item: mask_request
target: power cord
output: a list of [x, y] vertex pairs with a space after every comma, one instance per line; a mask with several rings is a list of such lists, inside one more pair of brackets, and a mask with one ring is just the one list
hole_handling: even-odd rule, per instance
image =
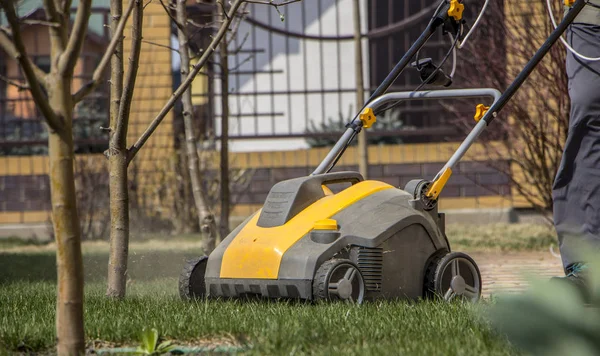
[[471, 35], [478, 26], [485, 12], [490, 1], [491, 0], [486, 0], [483, 7], [478, 16], [473, 26], [469, 31], [463, 40], [458, 46], [458, 49], [462, 49]]
[[[347, 149], [355, 138], [359, 131], [355, 130], [352, 135], [344, 147], [338, 155], [334, 161], [326, 171], [328, 174], [336, 165], [343, 154]], [[437, 17], [441, 8], [446, 2], [446, 0], [441, 0], [433, 15], [428, 24], [427, 27], [429, 27]], [[427, 80], [428, 82], [436, 72], [437, 74], [437, 68]], [[352, 122], [357, 118], [355, 116]], [[369, 104], [366, 102], [365, 107]], [[360, 111], [357, 116], [357, 117], [360, 115]], [[461, 36], [457, 36], [457, 40], [458, 38]], [[418, 51], [417, 54], [418, 57]]]
[[[568, 50], [573, 54], [581, 59], [593, 62], [600, 61], [600, 57], [594, 58], [588, 57], [583, 55], [579, 53], [569, 45], [565, 39], [561, 36], [560, 39], [561, 41]], [[555, 29], [558, 27], [552, 11], [552, 6], [550, 0], [546, 0], [547, 5], [547, 9], [549, 13], [552, 23]]]
[[[449, 58], [451, 54], [454, 54], [454, 59], [456, 59], [456, 47], [458, 40], [461, 36], [462, 31], [463, 27], [461, 26], [460, 30], [456, 37], [457, 38], [453, 38], [451, 34], [449, 34], [453, 41], [452, 45], [450, 49], [446, 54], [442, 61], [430, 75], [427, 79], [422, 82], [414, 91], [415, 93], [421, 89], [438, 73], [441, 68]], [[397, 101], [397, 102], [379, 110], [375, 115], [379, 114], [381, 112], [393, 109], [404, 102], [402, 101]], [[453, 73], [455, 71], [455, 64], [453, 66]], [[454, 73], [449, 76], [452, 78]], [[456, 60], [454, 61], [456, 65]]]

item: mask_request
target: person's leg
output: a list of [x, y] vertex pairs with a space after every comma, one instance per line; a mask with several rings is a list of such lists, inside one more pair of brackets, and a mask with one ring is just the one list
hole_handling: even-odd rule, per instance
[[[571, 109], [568, 136], [565, 145], [562, 159], [553, 188], [554, 220], [556, 231], [558, 235], [561, 255], [566, 275], [570, 274], [575, 266], [575, 275], [581, 261], [577, 254], [582, 243], [590, 247], [597, 247], [600, 251], [600, 62], [585, 61], [568, 52], [566, 65], [569, 82], [569, 94], [571, 101]], [[575, 24], [567, 31], [567, 38], [572, 47], [581, 54], [590, 57], [600, 57], [600, 26]]]

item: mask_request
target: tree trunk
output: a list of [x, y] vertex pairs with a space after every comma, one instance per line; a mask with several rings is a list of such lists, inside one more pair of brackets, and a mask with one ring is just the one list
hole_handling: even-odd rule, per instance
[[[224, 36], [220, 45], [221, 88], [222, 98], [221, 102], [222, 106], [221, 127], [221, 137], [220, 141], [221, 145], [220, 158], [220, 185], [221, 195], [220, 227], [220, 239], [223, 240], [229, 233], [229, 216], [230, 202], [229, 179], [228, 144], [228, 125], [229, 113], [228, 96], [229, 82], [228, 53], [228, 43], [227, 36]], [[225, 14], [220, 6], [220, 17], [223, 18]]]
[[117, 298], [125, 298], [126, 290], [127, 267], [129, 232], [129, 209], [127, 163], [127, 155], [125, 150], [109, 149], [112, 153], [109, 158], [110, 173], [109, 177], [111, 216], [110, 247], [110, 252], [108, 270], [107, 296]]
[[60, 132], [49, 131], [49, 156], [53, 225], [56, 238], [57, 250], [57, 269], [58, 283], [56, 325], [57, 329], [57, 355], [78, 355], [84, 353], [83, 294], [84, 280], [79, 219], [77, 213], [74, 174], [74, 153], [72, 131], [72, 118], [71, 79], [55, 76], [52, 81], [53, 90], [49, 99], [51, 108], [65, 124]]
[[[110, 121], [110, 140], [108, 153], [109, 159], [109, 180], [111, 216], [110, 241], [110, 251], [108, 269], [107, 296], [120, 298], [125, 296], [126, 271], [128, 248], [129, 226], [128, 196], [127, 185], [127, 165], [126, 152], [115, 141], [119, 111], [123, 89], [123, 41], [119, 41], [116, 47], [115, 52], [111, 59]], [[114, 35], [122, 14], [122, 0], [111, 0], [111, 30]]]
[[[354, 24], [355, 46], [356, 85], [357, 91], [356, 104], [357, 108], [362, 108], [364, 104], [364, 87], [363, 64], [361, 25], [360, 0], [354, 0]], [[365, 129], [362, 129], [358, 137], [359, 165], [359, 170], [361, 174], [366, 180], [368, 177], [368, 149], [367, 134]]]
[[[193, 122], [193, 108], [191, 87], [188, 87], [182, 95], [183, 115], [188, 166], [193, 193], [194, 202], [197, 210], [199, 225], [204, 236], [206, 253], [210, 253], [215, 247], [215, 233], [212, 229], [212, 222], [214, 218], [208, 208], [207, 199], [202, 184], [198, 150], [197, 149], [197, 138], [194, 131]], [[177, 0], [176, 15], [177, 22], [179, 23], [178, 29], [179, 51], [181, 62], [181, 79], [183, 82], [189, 74], [190, 70], [190, 63], [188, 47], [186, 0]]]

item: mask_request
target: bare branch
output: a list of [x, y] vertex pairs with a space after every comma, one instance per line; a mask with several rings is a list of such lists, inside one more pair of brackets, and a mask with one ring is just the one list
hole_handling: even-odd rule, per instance
[[12, 37], [12, 33], [9, 28], [2, 26], [0, 26], [0, 33], [4, 33], [7, 37]]
[[[228, 13], [225, 10], [224, 4], [222, 0], [217, 0], [223, 10], [223, 13], [226, 18], [219, 30], [217, 34], [212, 40], [208, 47], [185, 79], [180, 85], [165, 105], [133, 146], [129, 150], [129, 162], [134, 159], [137, 153], [143, 146], [154, 132], [175, 104], [181, 97], [186, 90], [200, 71], [207, 63], [219, 44], [226, 35], [233, 20], [233, 18], [237, 16], [239, 8], [245, 3], [251, 1], [247, 0], [235, 0], [231, 6]], [[280, 3], [268, 2], [257, 2], [277, 7], [301, 1], [302, 0], [291, 0]]]
[[[7, 54], [12, 57], [16, 60], [18, 60], [19, 54], [14, 44], [12, 39], [8, 36], [7, 36], [5, 32], [0, 32], [0, 48], [4, 49]], [[27, 57], [27, 58], [35, 76], [39, 82], [41, 86], [45, 88], [46, 82], [46, 73], [44, 72]]]
[[114, 135], [113, 140], [119, 148], [126, 149], [126, 138], [130, 111], [139, 65], [139, 61], [141, 50], [143, 19], [143, 4], [142, 0], [135, 0], [136, 4], [134, 8], [132, 19], [132, 41], [128, 67], [125, 79], [125, 84], [123, 89], [116, 127], [116, 131]]
[[129, 161], [131, 161], [137, 153], [157, 128], [162, 121], [173, 107], [175, 103], [183, 94], [188, 87], [189, 87], [199, 71], [204, 67], [208, 60], [214, 52], [218, 45], [226, 34], [232, 21], [233, 16], [245, 0], [235, 0], [230, 9], [229, 15], [217, 34], [210, 43], [207, 49], [186, 78], [181, 84], [150, 125], [137, 141], [130, 149]]
[[12, 29], [13, 34], [12, 47], [14, 51], [10, 51], [10, 40], [4, 33], [0, 33], [0, 43], [3, 47], [8, 49], [8, 52], [12, 54], [19, 63], [25, 75], [34, 101], [44, 116], [50, 128], [56, 131], [62, 130], [63, 124], [51, 108], [45, 94], [42, 90], [42, 85], [38, 79], [38, 76], [27, 54], [23, 40], [20, 31], [20, 25], [14, 8], [11, 3], [3, 2], [2, 7], [4, 8], [7, 19]]
[[16, 87], [21, 91], [29, 90], [30, 89], [28, 85], [26, 84], [15, 81], [12, 80], [4, 76], [0, 75], [0, 80], [3, 81], [8, 84]]
[[128, 6], [127, 10], [121, 19], [104, 55], [101, 60], [92, 77], [92, 80], [87, 83], [74, 94], [73, 99], [74, 105], [80, 101], [87, 95], [90, 93], [98, 86], [103, 73], [107, 66], [119, 41], [123, 38], [122, 34], [127, 21], [134, 8], [135, 0], [130, 0]]
[[[245, 16], [246, 10], [248, 4], [247, 2], [242, 5], [241, 13], [243, 14], [237, 17], [237, 22], [234, 23], [231, 33], [231, 36], [227, 42], [227, 43], [231, 42], [232, 38], [236, 35], [241, 24]], [[244, 43], [245, 41], [247, 39], [244, 39]]]
[[278, 6], [282, 6], [290, 4], [301, 1], [302, 0], [291, 0], [278, 3], [276, 3], [272, 0], [268, 1], [254, 0], [247, 0], [247, 3], [270, 5], [274, 7], [278, 14], [282, 22], [283, 20], [284, 22], [284, 16], [280, 11]]
[[39, 25], [51, 27], [56, 28], [60, 28], [60, 24], [56, 22], [47, 21], [39, 20], [25, 20], [21, 23], [28, 25]]
[[221, 21], [212, 21], [207, 23], [203, 25], [196, 22], [194, 20], [188, 19], [187, 22], [189, 24], [200, 29], [213, 28], [218, 28]]
[[[51, 56], [54, 58], [58, 58], [59, 55], [63, 53], [64, 50], [67, 43], [67, 26], [59, 26], [58, 28], [50, 27], [49, 32], [50, 36], [51, 48]], [[47, 16], [50, 22], [55, 23], [61, 24], [65, 25], [65, 16], [60, 16], [57, 9], [57, 4], [52, 0], [44, 0], [44, 5]]]
[[251, 59], [255, 57], [255, 54], [250, 54], [249, 56], [237, 65], [234, 67], [230, 69], [230, 73], [234, 73], [242, 66], [246, 63], [250, 61]]
[[247, 3], [261, 4], [266, 5], [270, 5], [274, 7], [284, 6], [290, 4], [302, 1], [300, 0], [290, 0], [277, 3], [271, 0], [272, 1], [260, 0], [246, 0]]
[[162, 0], [159, 0], [161, 5], [173, 23], [175, 23], [178, 29], [181, 30], [183, 29], [183, 25], [178, 22], [173, 16], [169, 8], [164, 4]]
[[18, 53], [17, 50], [14, 45], [11, 38], [6, 33], [2, 31], [1, 33], [0, 31], [0, 48], [1, 48], [10, 56], [16, 59], [18, 57]]
[[[64, 75], [71, 76], [73, 72], [84, 42], [89, 20], [91, 13], [91, 8], [92, 0], [82, 0], [79, 4], [71, 33], [68, 40], [65, 50], [60, 56], [58, 63], [58, 71]], [[68, 12], [63, 13], [67, 14]]]
[[240, 44], [232, 51], [230, 52], [233, 54], [238, 54], [241, 50], [247, 41], [249, 37], [249, 32], [247, 32]]
[[178, 50], [170, 46], [165, 45], [150, 41], [146, 40], [142, 40], [141, 42], [145, 43], [159, 47], [165, 48], [175, 52], [178, 52]]
[[227, 19], [228, 20], [230, 20], [231, 17], [234, 16], [235, 13], [230, 16], [227, 12], [224, 4], [223, 0], [217, 0], [217, 3], [221, 6], [222, 12]]

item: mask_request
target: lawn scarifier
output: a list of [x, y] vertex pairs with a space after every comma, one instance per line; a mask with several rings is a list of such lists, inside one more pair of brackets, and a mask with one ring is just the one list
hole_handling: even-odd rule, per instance
[[[347, 130], [314, 172], [309, 176], [280, 182], [273, 186], [263, 207], [235, 229], [209, 254], [189, 261], [181, 274], [179, 289], [182, 298], [235, 298], [256, 297], [272, 299], [343, 300], [361, 303], [366, 300], [389, 299], [414, 299], [440, 297], [444, 300], [463, 299], [475, 302], [481, 298], [482, 278], [476, 262], [467, 254], [452, 251], [446, 235], [444, 214], [438, 212], [438, 200], [456, 165], [521, 86], [586, 4], [586, 0], [577, 0], [560, 23], [503, 94], [492, 88], [418, 91], [424, 84], [449, 87], [453, 80], [428, 58], [411, 63], [420, 72], [423, 82], [416, 91], [385, 93], [418, 52], [439, 29], [452, 37], [454, 43], [441, 64], [464, 36], [463, 4], [457, 0], [442, 0], [425, 30], [371, 97], [363, 109], [347, 126]], [[421, 179], [412, 180], [402, 190], [379, 181], [366, 180], [357, 172], [330, 172], [359, 132], [375, 124], [377, 115], [405, 100], [492, 97], [492, 106], [477, 105], [475, 117], [476, 125], [449, 160], [432, 181]], [[351, 185], [334, 194], [332, 186], [340, 183]]]

